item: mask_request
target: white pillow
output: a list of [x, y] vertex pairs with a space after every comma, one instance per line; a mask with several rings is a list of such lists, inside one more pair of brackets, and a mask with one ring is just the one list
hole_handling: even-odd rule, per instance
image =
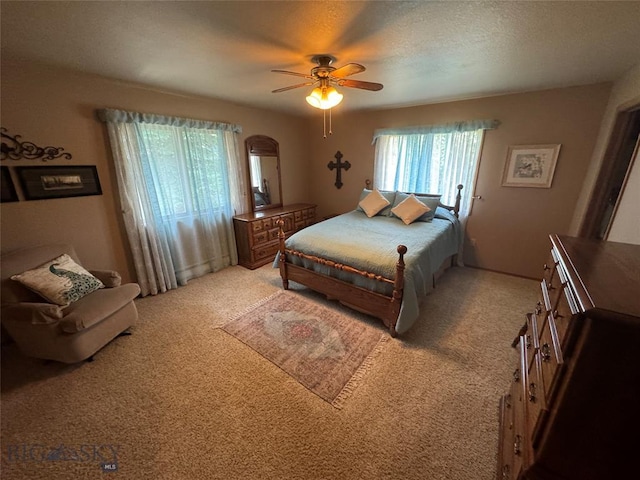
[[368, 217], [373, 217], [379, 212], [390, 204], [389, 200], [388, 200], [376, 189], [375, 189], [366, 196], [363, 200], [359, 202], [359, 205], [363, 210]]
[[64, 254], [34, 269], [12, 276], [11, 279], [19, 282], [40, 295], [50, 302], [59, 305], [65, 306], [100, 288], [104, 288], [104, 284], [72, 259], [69, 255]]
[[430, 211], [431, 209], [419, 200], [412, 194], [411, 194], [391, 210], [393, 214], [401, 218], [404, 223], [408, 225], [410, 224], [424, 214]]

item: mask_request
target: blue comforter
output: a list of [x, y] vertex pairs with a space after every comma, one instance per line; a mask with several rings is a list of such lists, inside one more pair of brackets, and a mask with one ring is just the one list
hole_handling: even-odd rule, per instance
[[[462, 239], [460, 224], [456, 217], [443, 208], [438, 208], [433, 222], [415, 222], [407, 226], [397, 217], [377, 216], [370, 218], [360, 211], [355, 210], [308, 227], [291, 236], [286, 242], [287, 248], [335, 261], [391, 279], [395, 278], [395, 266], [398, 259], [397, 246], [401, 244], [407, 246], [404, 293], [400, 314], [396, 327], [398, 334], [407, 331], [418, 317], [420, 298], [425, 296], [433, 287], [433, 274], [446, 258], [457, 253]], [[287, 261], [377, 292], [390, 295], [393, 289], [391, 285], [344, 272], [295, 257], [288, 257]], [[273, 266], [278, 265], [278, 255]]]

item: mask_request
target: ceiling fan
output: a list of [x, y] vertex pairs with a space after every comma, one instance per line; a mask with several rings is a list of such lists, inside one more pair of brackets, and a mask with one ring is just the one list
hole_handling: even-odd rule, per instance
[[370, 82], [347, 79], [346, 77], [366, 71], [365, 67], [356, 63], [350, 63], [338, 68], [331, 66], [335, 58], [329, 55], [316, 55], [311, 60], [318, 65], [311, 69], [310, 74], [305, 74], [283, 70], [272, 70], [272, 72], [296, 76], [306, 78], [307, 82], [302, 83], [278, 89], [272, 91], [272, 93], [277, 93], [301, 87], [310, 86], [317, 86], [307, 98], [307, 102], [316, 108], [325, 109], [329, 109], [341, 102], [343, 96], [335, 90], [335, 86], [340, 86], [374, 91], [378, 91], [383, 88], [383, 84]]

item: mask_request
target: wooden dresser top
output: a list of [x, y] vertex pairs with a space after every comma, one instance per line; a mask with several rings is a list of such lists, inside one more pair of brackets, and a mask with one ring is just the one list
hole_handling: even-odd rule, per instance
[[[570, 275], [580, 283], [576, 286], [578, 291], [582, 290], [594, 308], [606, 310], [640, 318], [640, 245], [601, 241], [592, 239], [573, 237], [561, 235], [550, 235], [551, 241], [563, 257]], [[589, 305], [585, 305], [585, 309], [589, 309]]]
[[245, 221], [252, 221], [258, 219], [272, 217], [272, 216], [285, 214], [297, 211], [303, 209], [316, 207], [316, 204], [301, 203], [293, 204], [287, 205], [283, 207], [263, 210], [257, 211], [235, 216], [233, 218], [238, 220]]

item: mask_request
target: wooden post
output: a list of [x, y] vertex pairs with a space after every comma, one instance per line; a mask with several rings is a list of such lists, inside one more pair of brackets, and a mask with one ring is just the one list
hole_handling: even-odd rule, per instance
[[456, 195], [455, 200], [454, 212], [456, 217], [459, 217], [459, 213], [461, 200], [461, 189], [462, 191], [464, 185], [460, 184], [456, 187], [458, 191]]
[[279, 253], [279, 268], [282, 280], [283, 288], [287, 291], [289, 287], [289, 284], [287, 274], [286, 262], [285, 243], [284, 220], [278, 219], [276, 223], [278, 225]]
[[395, 328], [399, 314], [403, 295], [405, 263], [403, 258], [407, 251], [407, 247], [403, 245], [398, 245], [397, 250], [399, 257], [396, 266], [396, 270], [393, 293], [391, 302], [392, 306], [391, 310], [392, 314], [389, 325], [390, 335], [394, 337], [398, 336]]

